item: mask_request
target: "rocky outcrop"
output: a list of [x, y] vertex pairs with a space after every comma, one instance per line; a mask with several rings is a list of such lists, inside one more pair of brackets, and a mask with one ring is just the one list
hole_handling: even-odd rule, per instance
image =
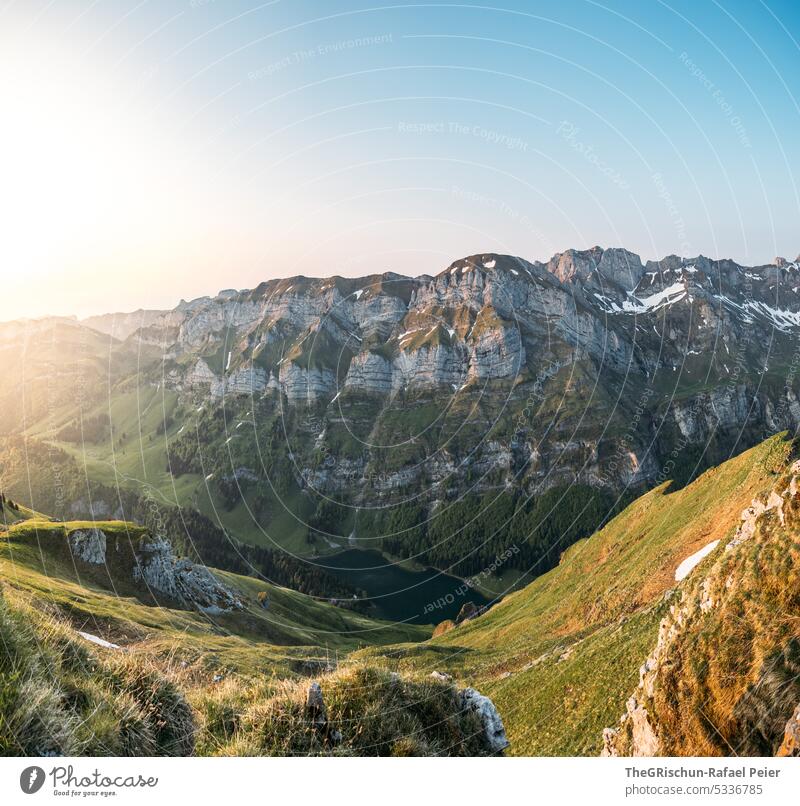
[[192, 368], [186, 375], [184, 379], [185, 386], [190, 389], [194, 388], [211, 387], [218, 383], [219, 379], [212, 371], [206, 362], [201, 358], [196, 361]]
[[96, 528], [72, 531], [68, 539], [70, 548], [74, 557], [89, 564], [102, 565], [106, 563], [106, 556], [107, 540], [104, 532]]
[[455, 624], [460, 624], [465, 621], [472, 620], [481, 614], [481, 609], [473, 602], [465, 602], [459, 611], [455, 620]]
[[151, 591], [162, 594], [184, 606], [208, 613], [215, 613], [242, 609], [243, 605], [239, 597], [227, 588], [204, 566], [194, 564], [187, 559], [178, 559], [174, 556], [171, 544], [163, 538], [155, 538], [141, 543], [136, 554], [136, 562], [133, 573], [134, 581], [147, 586]]
[[434, 388], [458, 389], [466, 380], [466, 368], [463, 345], [458, 349], [446, 344], [423, 344], [417, 348], [405, 349], [401, 340], [401, 353], [394, 359], [392, 387], [396, 389], [403, 388], [417, 389]]
[[328, 400], [333, 397], [336, 386], [336, 376], [332, 370], [324, 368], [313, 368], [309, 369], [300, 366], [291, 361], [286, 361], [280, 365], [279, 379], [282, 389], [290, 403], [295, 404], [299, 403], [312, 404], [323, 398]]
[[251, 365], [246, 365], [233, 372], [225, 378], [225, 392], [231, 394], [240, 394], [251, 395], [263, 392], [266, 388], [268, 380], [267, 372], [262, 368]]
[[358, 354], [351, 360], [344, 384], [347, 389], [368, 394], [387, 395], [393, 387], [393, 373], [391, 363], [383, 356], [371, 351], [366, 351]]
[[[629, 743], [629, 750], [627, 754], [636, 757], [648, 757], [660, 755], [661, 749], [661, 743], [650, 721], [647, 710], [634, 695], [626, 703], [626, 710], [621, 719], [622, 728], [626, 730]], [[601, 755], [605, 757], [614, 757], [624, 753], [620, 753], [619, 745], [621, 733], [621, 729], [606, 728], [603, 732], [603, 749]]]
[[324, 730], [327, 726], [328, 720], [327, 713], [327, 709], [324, 702], [322, 690], [320, 684], [316, 681], [312, 681], [309, 686], [306, 695], [306, 701], [305, 705], [306, 715], [309, 722], [313, 727], [319, 730]]
[[506, 749], [510, 744], [507, 738], [501, 716], [491, 700], [469, 686], [458, 693], [461, 710], [469, 710], [477, 714], [483, 726], [487, 743], [492, 752], [499, 753]]
[[[684, 578], [673, 597], [679, 597], [660, 622], [655, 647], [640, 668], [638, 688], [628, 700], [618, 727], [603, 730], [603, 755], [653, 756], [663, 754], [698, 753], [695, 745], [686, 742], [706, 741], [708, 719], [721, 730], [724, 723], [728, 735], [719, 737], [723, 751], [749, 756], [776, 752], [776, 734], [782, 734], [781, 752], [796, 752], [798, 731], [797, 712], [786, 721], [800, 691], [796, 682], [800, 673], [800, 640], [785, 641], [797, 618], [792, 592], [783, 607], [765, 592], [797, 576], [796, 549], [798, 522], [797, 492], [800, 481], [800, 461], [795, 461], [769, 495], [755, 501], [741, 513], [740, 523], [722, 552], [712, 553], [704, 575], [693, 572]], [[747, 625], [751, 619], [758, 623], [758, 631], [765, 636], [774, 635], [770, 643], [752, 649], [742, 646], [747, 663], [735, 653], [725, 661], [737, 663], [735, 671], [722, 669], [717, 672], [731, 690], [717, 694], [721, 715], [712, 716], [712, 683], [706, 680], [709, 665], [716, 665], [721, 651], [708, 636], [716, 634], [719, 644], [738, 645], [749, 633], [736, 632], [736, 624]], [[702, 692], [704, 716], [698, 717], [690, 698], [694, 691]], [[688, 724], [697, 717], [702, 720], [696, 730]], [[747, 686], [736, 685], [737, 678], [753, 681]], [[695, 668], [707, 670], [695, 681]], [[723, 629], [731, 629], [732, 637], [722, 634]], [[686, 737], [675, 735], [685, 729]]]

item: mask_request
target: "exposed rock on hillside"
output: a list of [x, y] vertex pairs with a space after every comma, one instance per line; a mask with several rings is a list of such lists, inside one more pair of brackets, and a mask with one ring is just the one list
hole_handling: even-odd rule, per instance
[[186, 559], [177, 559], [173, 554], [171, 544], [163, 539], [156, 538], [141, 544], [137, 552], [134, 580], [145, 584], [148, 588], [165, 595], [185, 606], [212, 613], [243, 608], [241, 600], [221, 583], [216, 578], [205, 566], [197, 565]]
[[792, 716], [787, 722], [785, 728], [783, 741], [776, 755], [781, 756], [800, 756], [800, 703]]
[[507, 738], [501, 717], [497, 709], [491, 700], [474, 689], [469, 687], [459, 692], [462, 709], [474, 711], [480, 718], [490, 749], [494, 752], [500, 752], [507, 748], [510, 744]]
[[73, 555], [84, 562], [101, 565], [106, 563], [106, 535], [99, 529], [93, 528], [84, 530], [78, 530], [71, 533], [69, 537], [69, 542]]
[[[132, 581], [145, 585], [152, 592], [166, 596], [185, 607], [211, 613], [242, 609], [243, 605], [240, 598], [219, 581], [205, 566], [195, 564], [186, 558], [180, 559], [175, 557], [170, 542], [162, 538], [147, 538], [132, 544], [132, 556], [129, 561], [121, 560], [119, 539], [115, 543], [113, 558], [108, 557], [108, 542], [106, 534], [99, 528], [73, 530], [68, 537], [69, 548], [76, 559], [92, 565], [105, 565], [108, 561], [112, 569], [132, 568]], [[122, 552], [122, 556], [128, 556], [127, 546]]]
[[764, 755], [796, 753], [797, 709], [800, 698], [800, 645], [796, 626], [800, 611], [800, 508], [797, 494], [800, 462], [794, 463], [764, 500], [755, 500], [742, 513], [740, 524], [724, 549], [713, 552], [678, 588], [680, 597], [660, 624], [657, 645], [640, 669], [640, 684], [628, 701], [618, 728], [603, 731], [604, 755]]

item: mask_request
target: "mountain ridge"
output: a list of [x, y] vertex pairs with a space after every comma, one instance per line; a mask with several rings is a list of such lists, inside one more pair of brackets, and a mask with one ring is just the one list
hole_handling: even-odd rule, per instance
[[[80, 318], [79, 322], [109, 335], [109, 326], [102, 320], [112, 317], [124, 318], [145, 315], [163, 315], [172, 311], [189, 308], [197, 303], [250, 294], [273, 283], [281, 283], [293, 281], [336, 280], [362, 282], [378, 277], [397, 280], [429, 280], [436, 275], [425, 273], [419, 275], [398, 273], [393, 270], [351, 277], [336, 274], [315, 276], [299, 275], [289, 275], [260, 282], [254, 289], [222, 289], [215, 295], [204, 295], [188, 300], [182, 299], [172, 308], [139, 308], [134, 311], [111, 311]], [[569, 248], [555, 254], [546, 261], [532, 260], [532, 264], [550, 267], [553, 274], [563, 281], [564, 268], [559, 268], [560, 261], [575, 257], [593, 260], [597, 266], [605, 253], [619, 253], [629, 256], [632, 268], [638, 266], [650, 271], [654, 267], [668, 267], [680, 262], [702, 261], [711, 264], [730, 264], [738, 266], [743, 270], [773, 266], [781, 268], [790, 263], [800, 263], [800, 254], [792, 261], [777, 255], [771, 263], [753, 264], [741, 264], [731, 258], [712, 258], [699, 254], [694, 258], [682, 258], [675, 254], [669, 254], [660, 259], [649, 259], [642, 264], [641, 256], [622, 247], [603, 247], [596, 245], [587, 249]], [[438, 274], [444, 274], [460, 261], [473, 260], [481, 255], [499, 257], [528, 262], [523, 258], [502, 253], [476, 253], [455, 261]], [[52, 318], [43, 316], [36, 319]]]

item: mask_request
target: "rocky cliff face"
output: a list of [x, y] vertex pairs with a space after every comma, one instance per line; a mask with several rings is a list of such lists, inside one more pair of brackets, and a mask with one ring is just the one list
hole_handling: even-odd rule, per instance
[[797, 581], [800, 576], [800, 501], [798, 497], [800, 462], [795, 462], [763, 500], [756, 499], [742, 513], [740, 524], [726, 543], [710, 553], [710, 557], [693, 568], [671, 597], [674, 602], [660, 624], [656, 646], [640, 668], [640, 685], [629, 699], [618, 727], [604, 730], [604, 755], [790, 755], [797, 754], [800, 652], [796, 628], [800, 607]]
[[142, 543], [137, 552], [133, 575], [134, 581], [142, 583], [153, 591], [163, 594], [185, 606], [209, 613], [216, 613], [241, 609], [243, 605], [238, 597], [222, 584], [205, 566], [197, 565], [186, 559], [178, 559], [174, 556], [170, 542], [157, 538]]
[[122, 573], [131, 577], [132, 581], [146, 588], [158, 598], [163, 596], [183, 607], [213, 614], [242, 609], [243, 605], [240, 598], [219, 581], [206, 567], [175, 557], [170, 542], [162, 538], [148, 538], [121, 547], [119, 540], [115, 541], [113, 549], [109, 548], [106, 534], [99, 527], [72, 531], [68, 536], [69, 548], [74, 558], [83, 563], [106, 566], [112, 576]]
[[[800, 271], [796, 262], [749, 268], [724, 260], [668, 258], [643, 265], [637, 256], [622, 249], [597, 249], [581, 252], [570, 250], [543, 264], [500, 255], [481, 255], [457, 261], [436, 277], [402, 278], [387, 273], [353, 280], [296, 278], [266, 283], [251, 292], [229, 292], [183, 304], [174, 311], [148, 318], [150, 335], [160, 324], [168, 341], [176, 320], [180, 327], [169, 354], [199, 356], [222, 351], [222, 360], [213, 372], [206, 362], [189, 362], [189, 368], [170, 377], [178, 385], [213, 384], [255, 364], [277, 374], [282, 363], [294, 364], [309, 373], [304, 382], [318, 394], [334, 396], [338, 385], [319, 381], [320, 373], [310, 373], [310, 365], [331, 370], [335, 378], [346, 378], [353, 368], [349, 385], [358, 385], [366, 368], [375, 378], [375, 389], [384, 393], [417, 384], [445, 387], [467, 376], [514, 379], [525, 369], [534, 369], [556, 339], [572, 351], [620, 368], [628, 366], [647, 375], [663, 367], [691, 372], [690, 358], [710, 349], [723, 376], [731, 376], [740, 361], [762, 353], [767, 360], [766, 344], [800, 328]], [[233, 384], [233, 391], [263, 391], [265, 377], [259, 374], [255, 383]], [[284, 371], [283, 385], [295, 389], [299, 378], [292, 369]], [[307, 396], [293, 395], [294, 401], [307, 401]]]
[[[247, 292], [228, 292], [182, 304], [173, 311], [148, 317], [147, 338], [152, 341], [161, 332], [167, 361], [167, 383], [184, 395], [212, 399], [279, 394], [275, 405], [320, 410], [323, 418], [333, 418], [360, 398], [372, 399], [372, 422], [361, 424], [364, 464], [375, 463], [377, 446], [392, 438], [381, 419], [398, 401], [429, 401], [443, 412], [440, 422], [449, 422], [477, 399], [503, 409], [496, 420], [484, 418], [485, 429], [502, 426], [501, 451], [520, 447], [528, 457], [530, 478], [545, 477], [545, 485], [566, 479], [613, 485], [656, 479], [667, 458], [666, 447], [679, 439], [700, 447], [714, 441], [720, 458], [730, 447], [728, 434], [741, 433], [744, 442], [800, 424], [795, 372], [799, 362], [795, 340], [800, 332], [800, 270], [796, 261], [753, 267], [699, 257], [689, 260], [673, 256], [646, 264], [625, 249], [568, 250], [543, 263], [495, 254], [476, 255], [457, 261], [435, 277], [406, 278], [392, 273], [359, 278], [273, 280]], [[566, 462], [557, 451], [576, 442], [584, 446]]]

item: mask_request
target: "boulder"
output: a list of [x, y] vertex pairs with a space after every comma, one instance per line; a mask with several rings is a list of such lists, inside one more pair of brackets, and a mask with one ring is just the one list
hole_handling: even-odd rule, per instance
[[456, 625], [464, 621], [473, 619], [480, 614], [480, 609], [474, 602], [466, 602], [460, 610], [455, 620]]
[[477, 714], [483, 725], [486, 741], [493, 753], [500, 753], [511, 744], [507, 738], [501, 717], [496, 707], [490, 699], [473, 688], [469, 687], [459, 692], [461, 710], [470, 710]]
[[318, 730], [324, 730], [327, 726], [327, 710], [324, 701], [322, 690], [320, 685], [316, 680], [310, 683], [306, 696], [306, 703], [305, 705], [306, 715], [310, 723]]

